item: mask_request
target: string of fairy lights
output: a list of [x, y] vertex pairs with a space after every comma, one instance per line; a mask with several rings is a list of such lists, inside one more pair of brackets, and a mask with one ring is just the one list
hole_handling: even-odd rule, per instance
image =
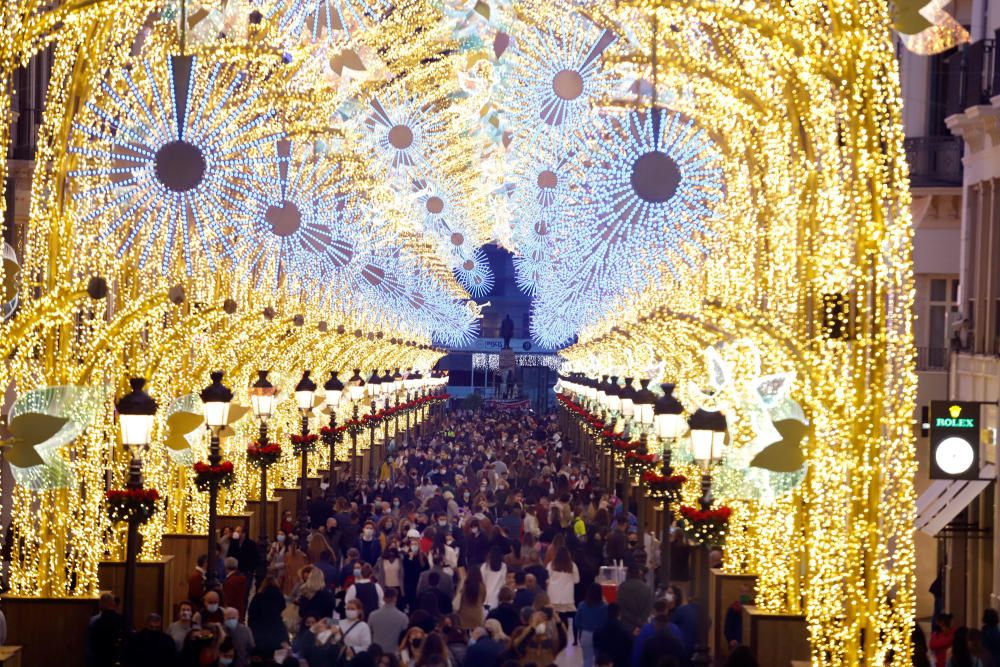
[[[113, 400], [137, 374], [163, 407], [145, 464], [147, 484], [163, 491], [163, 511], [143, 527], [143, 558], [158, 558], [164, 533], [205, 531], [206, 499], [195, 487], [189, 466], [206, 455], [207, 438], [182, 426], [211, 370], [223, 369], [242, 405], [257, 368], [269, 368], [285, 390], [306, 367], [319, 376], [392, 368], [430, 370], [445, 346], [465, 344], [478, 334], [478, 297], [488, 298], [496, 280], [482, 247], [496, 242], [513, 252], [517, 286], [533, 296], [532, 337], [562, 350], [562, 371], [674, 382], [687, 415], [702, 407], [725, 411], [729, 425], [727, 451], [714, 476], [714, 502], [731, 507], [725, 568], [758, 576], [757, 601], [764, 610], [805, 615], [814, 665], [856, 665], [908, 660], [914, 588], [911, 285], [908, 197], [899, 118], [899, 90], [886, 5], [880, 1], [812, 0], [759, 7], [737, 0], [673, 3], [655, 0], [597, 3], [526, 0], [216, 0], [59, 3], [13, 0], [0, 4], [1, 148], [9, 144], [12, 73], [43, 47], [52, 46], [52, 65], [32, 184], [29, 231], [19, 255], [18, 309], [5, 309], [0, 342], [17, 408], [68, 420], [54, 437], [13, 447], [11, 591], [24, 596], [89, 596], [97, 591], [99, 562], [121, 553], [122, 533], [110, 524], [101, 502], [106, 486], [123, 484], [127, 463], [114, 427]], [[222, 444], [238, 481], [221, 496], [226, 511], [240, 511], [258, 492], [245, 452], [257, 425], [243, 418]], [[795, 467], [777, 471], [753, 463], [770, 445], [794, 442]], [[299, 427], [292, 400], [284, 402], [270, 422], [274, 441], [285, 442]], [[287, 455], [269, 478], [274, 488], [296, 483], [296, 460]], [[329, 465], [319, 448], [310, 470]]]

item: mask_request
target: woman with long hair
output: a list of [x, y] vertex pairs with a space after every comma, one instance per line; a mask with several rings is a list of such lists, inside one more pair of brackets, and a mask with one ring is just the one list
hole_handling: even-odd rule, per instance
[[559, 549], [565, 547], [565, 534], [562, 532], [558, 532], [554, 536], [545, 553], [543, 560], [543, 564], [547, 566], [554, 560]]
[[286, 547], [283, 558], [284, 571], [285, 575], [281, 583], [282, 593], [286, 596], [291, 596], [294, 590], [301, 580], [299, 575], [303, 568], [309, 564], [307, 556], [299, 547], [298, 540], [294, 539], [286, 542]]
[[480, 568], [486, 591], [485, 604], [487, 608], [492, 609], [497, 607], [499, 590], [503, 587], [506, 581], [507, 567], [504, 561], [503, 550], [498, 546], [494, 545], [489, 552], [487, 560]]
[[578, 568], [572, 560], [569, 550], [565, 545], [558, 549], [552, 562], [547, 566], [548, 578], [547, 591], [553, 610], [558, 612], [563, 623], [568, 625], [569, 621], [575, 616], [576, 608], [574, 595], [575, 585], [580, 582], [580, 576]]
[[274, 577], [268, 574], [263, 580], [249, 604], [247, 624], [253, 634], [256, 646], [255, 653], [260, 656], [266, 658], [273, 656], [274, 651], [280, 648], [282, 644], [289, 642], [289, 635], [281, 617], [286, 605], [285, 597], [281, 592]]
[[299, 615], [301, 619], [312, 617], [318, 619], [332, 617], [335, 604], [335, 598], [332, 592], [327, 588], [323, 572], [317, 568], [309, 568], [307, 578], [300, 588], [297, 602], [299, 609]]
[[416, 663], [420, 658], [422, 653], [424, 641], [426, 640], [427, 633], [420, 626], [413, 626], [407, 630], [399, 646], [399, 651], [400, 661], [404, 667], [414, 667]]
[[445, 664], [451, 667], [453, 663], [450, 658], [446, 642], [443, 636], [437, 632], [429, 633], [426, 638], [418, 660], [414, 663], [414, 667], [427, 667], [434, 664], [439, 660], [443, 660]]
[[971, 653], [969, 642], [969, 628], [965, 627], [959, 627], [954, 634], [951, 650], [951, 654], [947, 661], [946, 667], [982, 667], [982, 663], [980, 659]]
[[583, 660], [583, 667], [593, 667], [595, 655], [593, 640], [594, 633], [604, 628], [608, 620], [607, 611], [607, 606], [604, 600], [601, 586], [595, 582], [591, 582], [587, 587], [584, 600], [578, 605], [574, 622], [574, 632], [579, 632], [579, 642], [582, 648]]
[[484, 617], [484, 605], [486, 598], [486, 589], [481, 570], [477, 568], [470, 568], [467, 572], [459, 591], [457, 603], [458, 615], [463, 629], [471, 630], [482, 625]]
[[372, 643], [372, 636], [370, 626], [366, 623], [363, 604], [359, 599], [355, 598], [345, 604], [345, 617], [337, 622], [341, 633], [341, 641], [349, 651], [348, 657], [352, 658], [357, 655], [368, 650]]

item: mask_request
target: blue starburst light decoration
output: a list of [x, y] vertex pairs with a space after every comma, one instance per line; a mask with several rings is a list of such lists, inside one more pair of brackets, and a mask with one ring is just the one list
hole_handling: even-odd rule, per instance
[[280, 13], [279, 28], [281, 32], [290, 35], [299, 40], [305, 38], [313, 41], [330, 40], [341, 31], [349, 37], [353, 31], [369, 22], [377, 21], [383, 14], [392, 8], [392, 4], [386, 0], [279, 0], [272, 9], [271, 16]]
[[476, 298], [482, 298], [488, 295], [493, 289], [495, 282], [493, 271], [489, 264], [485, 251], [481, 248], [477, 248], [469, 256], [464, 258], [452, 269], [457, 280], [470, 295]]
[[261, 191], [244, 193], [248, 200], [257, 203], [248, 229], [240, 234], [239, 253], [241, 267], [259, 283], [268, 280], [276, 287], [284, 279], [289, 286], [305, 287], [308, 279], [323, 279], [351, 263], [357, 253], [354, 241], [343, 232], [354, 209], [347, 194], [349, 184], [339, 175], [339, 165], [334, 159], [312, 157], [311, 149], [292, 146], [291, 141], [278, 141], [277, 152], [281, 160], [271, 167], [269, 186]]
[[441, 135], [445, 126], [444, 120], [424, 105], [418, 99], [396, 89], [384, 92], [371, 100], [371, 112], [365, 119], [363, 125], [366, 142], [373, 150], [375, 157], [390, 176], [402, 175], [415, 169], [428, 166], [430, 158], [441, 146]]
[[139, 248], [138, 266], [143, 269], [154, 253], [159, 254], [160, 271], [165, 274], [180, 256], [188, 273], [201, 264], [214, 270], [220, 257], [236, 260], [231, 231], [245, 221], [245, 195], [272, 184], [264, 169], [278, 161], [272, 147], [282, 133], [266, 128], [275, 111], [260, 113], [252, 110], [260, 92], [246, 94], [245, 75], [219, 63], [200, 73], [196, 57], [174, 57], [167, 62], [137, 61], [134, 68], [117, 70], [108, 81], [102, 81], [100, 102], [88, 101], [74, 123], [70, 151], [76, 158], [78, 167], [69, 172], [77, 187], [72, 198], [80, 204], [83, 223], [96, 225], [97, 239], [116, 243], [118, 259], [134, 248]]
[[570, 172], [573, 201], [569, 204], [565, 224], [555, 231], [568, 268], [583, 279], [584, 283], [615, 291], [615, 284], [637, 290], [659, 278], [663, 269], [679, 280], [708, 253], [704, 241], [714, 235], [712, 225], [717, 219], [716, 208], [725, 196], [721, 157], [706, 132], [681, 115], [661, 109], [645, 113], [632, 112], [624, 116], [601, 117], [599, 123], [580, 138], [578, 150]]
[[510, 51], [506, 80], [509, 90], [507, 109], [514, 119], [515, 132], [524, 135], [547, 129], [567, 136], [589, 121], [591, 102], [612, 95], [616, 84], [613, 74], [600, 68], [600, 55], [615, 39], [612, 33], [601, 30], [579, 15], [573, 13], [557, 31], [551, 28], [543, 30], [529, 28], [514, 35], [514, 44]]

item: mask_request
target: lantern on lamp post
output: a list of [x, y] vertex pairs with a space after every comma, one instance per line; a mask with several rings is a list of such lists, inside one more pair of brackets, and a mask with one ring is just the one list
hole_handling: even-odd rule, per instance
[[[144, 378], [130, 378], [131, 392], [125, 395], [116, 403], [122, 444], [130, 454], [129, 476], [126, 485], [126, 492], [138, 492], [143, 489], [142, 466], [142, 456], [149, 446], [158, 404], [143, 389], [146, 382]], [[127, 518], [126, 564], [124, 587], [124, 616], [127, 627], [132, 628], [134, 623], [136, 563], [139, 547], [139, 526], [145, 519], [136, 511], [130, 511]]]
[[[209, 465], [214, 470], [221, 462], [220, 439], [222, 429], [227, 426], [230, 406], [233, 396], [232, 390], [222, 384], [223, 371], [215, 371], [210, 374], [212, 383], [201, 392], [200, 397], [202, 401], [206, 425], [210, 432]], [[208, 550], [208, 571], [206, 575], [206, 590], [216, 590], [219, 585], [218, 559], [216, 555], [217, 535], [216, 529], [219, 482], [218, 476], [213, 473], [208, 483], [209, 501]]]

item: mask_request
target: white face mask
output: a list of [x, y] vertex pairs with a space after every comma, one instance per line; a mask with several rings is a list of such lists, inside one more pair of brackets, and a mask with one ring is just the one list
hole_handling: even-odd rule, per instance
[[285, 535], [278, 535], [277, 538], [276, 537], [278, 543], [283, 543], [285, 540]]
[[231, 630], [236, 628], [238, 625], [238, 619], [226, 619], [224, 623], [227, 628]]
[[206, 609], [209, 613], [213, 613], [217, 612], [219, 608], [219, 604], [215, 603], [209, 603], [207, 604], [206, 605]]
[[238, 541], [240, 538], [240, 534], [239, 532], [235, 532], [233, 533], [232, 534], [232, 539]]
[[666, 593], [665, 596], [665, 600], [668, 602], [672, 602], [676, 599], [673, 593]]
[[546, 630], [546, 624], [544, 623], [540, 623], [535, 626], [535, 632], [538, 634], [544, 634]]
[[363, 532], [365, 537], [367, 538], [371, 538], [374, 532], [374, 530], [369, 528], [365, 528]]
[[319, 644], [323, 644], [327, 642], [333, 634], [331, 630], [327, 630], [317, 634], [316, 638]]
[[414, 544], [410, 546], [410, 549], [412, 553], [416, 553], [418, 551], [419, 547], [419, 545]]
[[358, 618], [358, 611], [353, 609], [350, 609], [346, 610], [346, 617], [351, 620], [354, 620]]

